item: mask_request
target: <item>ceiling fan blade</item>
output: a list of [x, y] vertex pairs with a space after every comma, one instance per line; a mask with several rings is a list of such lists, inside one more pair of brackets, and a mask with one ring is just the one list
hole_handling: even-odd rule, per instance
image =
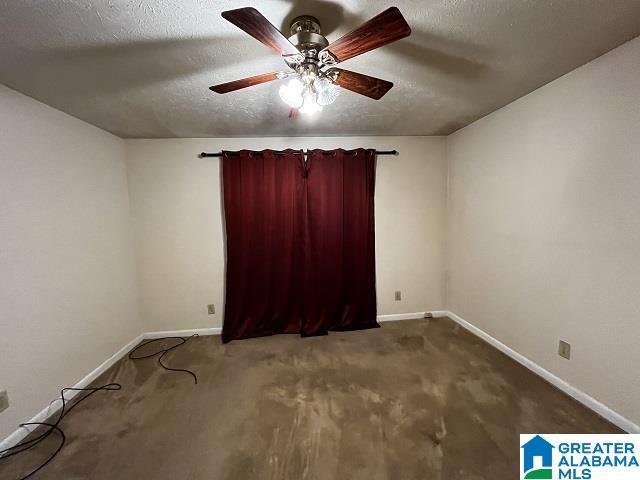
[[379, 14], [349, 33], [335, 41], [321, 51], [318, 57], [326, 63], [331, 63], [323, 60], [328, 55], [337, 63], [367, 52], [405, 37], [411, 34], [411, 29], [397, 7], [392, 7]]
[[257, 10], [251, 6], [233, 10], [223, 11], [221, 16], [261, 42], [274, 50], [281, 55], [300, 55], [298, 49], [273, 25]]
[[377, 100], [381, 98], [393, 87], [393, 83], [388, 81], [347, 70], [336, 68], [332, 68], [325, 73], [335, 78], [333, 83], [341, 87], [371, 98]]
[[215, 92], [221, 94], [227, 93], [241, 89], [279, 79], [284, 78], [294, 72], [270, 72], [272, 73], [267, 73], [250, 77], [208, 87]]

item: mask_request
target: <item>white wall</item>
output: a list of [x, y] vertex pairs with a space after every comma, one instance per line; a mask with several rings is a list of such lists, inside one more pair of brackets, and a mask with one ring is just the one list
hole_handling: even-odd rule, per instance
[[[400, 150], [400, 157], [379, 157], [376, 190], [377, 289], [380, 315], [447, 308], [636, 423], [640, 423], [640, 383], [636, 369], [640, 362], [640, 186], [640, 65], [640, 39], [636, 39], [447, 138], [423, 137], [270, 138], [122, 140], [6, 88], [0, 87], [0, 389], [8, 389], [12, 407], [0, 415], [0, 439], [43, 407], [59, 388], [76, 382], [141, 331], [221, 326], [223, 307], [224, 261], [219, 159], [198, 159], [198, 152], [226, 149], [369, 147]], [[572, 359], [566, 362], [555, 354], [559, 337], [572, 343]], [[216, 303], [217, 314], [207, 315], [206, 304]], [[402, 290], [404, 300], [395, 303], [393, 291]], [[449, 227], [445, 256], [445, 218]], [[445, 259], [448, 265], [445, 302]]]
[[57, 396], [60, 388], [74, 384], [141, 332], [137, 303], [126, 174], [124, 142], [116, 137], [0, 85], [0, 390], [8, 390], [11, 407], [0, 415], [0, 440], [14, 431], [19, 423], [28, 420]]
[[[624, 45], [450, 136], [447, 140], [447, 154], [450, 165], [448, 216], [448, 261], [447, 308], [494, 337], [640, 425], [640, 61], [640, 37]], [[558, 338], [572, 343], [572, 358], [569, 362], [557, 356]]]
[[[359, 147], [400, 150], [398, 157], [378, 157], [376, 192], [376, 239], [378, 304], [380, 314], [404, 313], [441, 309], [443, 305], [444, 227], [446, 170], [444, 137], [349, 137], [345, 138], [283, 138], [127, 140], [130, 193], [135, 232], [141, 313], [147, 330], [174, 329], [221, 326], [223, 309], [224, 261], [219, 159], [196, 157], [202, 151], [275, 148], [350, 148]], [[207, 315], [206, 306], [214, 302], [217, 310], [214, 316]], [[401, 290], [403, 295], [401, 303], [393, 300], [395, 290]]]

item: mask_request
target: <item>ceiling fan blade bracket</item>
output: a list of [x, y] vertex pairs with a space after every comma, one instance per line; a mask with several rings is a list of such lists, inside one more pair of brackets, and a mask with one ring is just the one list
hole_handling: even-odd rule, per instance
[[339, 59], [328, 50], [322, 50], [319, 55], [319, 61], [324, 65], [334, 65], [338, 63], [339, 63]]
[[277, 79], [283, 79], [288, 77], [296, 73], [293, 71], [277, 71], [279, 72], [275, 72]]
[[325, 76], [326, 76], [334, 83], [336, 83], [341, 70], [337, 68], [331, 68], [323, 72]]
[[283, 55], [283, 58], [286, 64], [292, 68], [304, 62], [304, 56], [300, 53], [296, 53], [298, 54], [288, 54]]

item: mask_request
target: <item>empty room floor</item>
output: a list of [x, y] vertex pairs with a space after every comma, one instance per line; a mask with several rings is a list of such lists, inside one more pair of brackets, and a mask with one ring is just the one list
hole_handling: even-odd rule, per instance
[[[380, 329], [339, 333], [309, 338], [287, 335], [237, 341], [222, 345], [218, 336], [194, 338], [165, 357], [165, 362], [173, 368], [189, 368], [198, 374], [197, 386], [188, 374], [164, 371], [154, 360], [121, 360], [95, 383], [121, 382], [122, 391], [100, 392], [78, 406], [61, 424], [68, 441], [58, 457], [33, 478], [44, 479], [218, 479], [222, 480], [275, 479], [447, 479], [481, 480], [514, 478], [519, 463], [518, 433], [621, 433], [619, 429], [445, 317], [384, 323]], [[59, 438], [53, 435], [28, 454], [18, 455], [0, 465], [0, 478], [14, 479], [33, 469], [57, 448]], [[143, 348], [157, 350], [158, 345]]]

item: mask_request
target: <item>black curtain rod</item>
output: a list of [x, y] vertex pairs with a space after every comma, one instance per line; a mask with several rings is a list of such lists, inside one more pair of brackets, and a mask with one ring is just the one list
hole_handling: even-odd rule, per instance
[[[216, 157], [222, 157], [223, 153], [221, 152], [211, 153], [203, 152], [199, 154], [199, 158]], [[383, 151], [375, 150], [376, 155], [397, 155], [400, 153], [396, 150]], [[274, 151], [274, 153], [279, 154], [284, 154], [284, 151]], [[309, 150], [306, 151], [302, 153], [305, 156], [310, 154]], [[295, 151], [294, 154], [300, 154], [300, 152]]]

